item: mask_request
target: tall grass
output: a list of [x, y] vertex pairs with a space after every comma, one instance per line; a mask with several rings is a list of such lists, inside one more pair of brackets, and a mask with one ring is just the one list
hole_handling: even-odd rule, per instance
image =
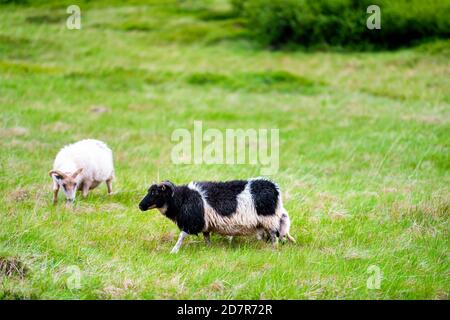
[[[403, 50], [379, 52], [297, 52], [261, 50], [252, 40], [236, 35], [245, 32], [242, 18], [230, 17], [226, 1], [92, 1], [81, 2], [82, 30], [67, 30], [65, 23], [65, 6], [56, 0], [34, 6], [5, 5], [0, 11], [0, 299], [183, 299], [449, 299], [449, 192], [450, 79], [448, 74], [450, 43], [443, 40]], [[172, 132], [182, 127], [192, 132], [194, 120], [202, 120], [204, 129], [280, 129], [280, 169], [271, 178], [279, 183], [284, 194], [283, 202], [292, 220], [291, 233], [298, 241], [275, 248], [252, 237], [237, 237], [230, 243], [224, 236], [212, 235], [212, 246], [205, 246], [202, 237], [189, 236], [176, 256], [168, 254], [180, 231], [156, 210], [140, 213], [137, 204], [153, 180], [169, 179], [178, 184], [199, 180], [243, 179], [260, 175], [261, 165], [178, 165], [171, 162]], [[79, 196], [73, 208], [52, 204], [51, 178], [47, 174], [60, 147], [83, 138], [95, 138], [106, 141], [114, 153], [116, 176], [113, 196], [107, 196], [105, 184], [92, 191], [85, 200]], [[383, 273], [380, 289], [366, 287], [372, 265]], [[70, 286], [75, 275], [80, 275], [80, 287]], [[191, 35], [185, 30], [198, 30]]]
[[[235, 11], [248, 19], [248, 26], [258, 40], [265, 44], [273, 46], [280, 46], [288, 44], [296, 44], [304, 46], [320, 45], [347, 46], [358, 48], [394, 48], [411, 44], [417, 41], [432, 38], [448, 38], [450, 34], [450, 1], [442, 0], [428, 2], [419, 0], [401, 0], [397, 1], [381, 0], [319, 0], [315, 1], [299, 0], [245, 0], [243, 1], [233, 1]], [[381, 30], [369, 30], [366, 26], [366, 21], [369, 16], [366, 12], [367, 6], [375, 4], [381, 8]]]

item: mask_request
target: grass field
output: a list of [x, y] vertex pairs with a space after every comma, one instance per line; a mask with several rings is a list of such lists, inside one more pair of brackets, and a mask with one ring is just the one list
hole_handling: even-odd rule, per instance
[[[143, 5], [136, 1], [126, 5], [81, 5], [82, 30], [66, 29], [66, 5], [0, 6], [0, 264], [22, 266], [25, 272], [0, 273], [0, 299], [185, 299], [449, 299], [449, 230], [450, 42], [442, 40], [392, 52], [315, 51], [269, 51], [250, 41], [243, 21], [228, 14], [226, 2], [182, 2]], [[214, 234], [211, 247], [205, 247], [202, 237], [189, 237], [177, 256], [168, 254], [179, 233], [175, 225], [156, 211], [141, 213], [136, 206], [153, 180], [168, 179], [180, 184], [196, 180], [222, 180], [260, 176], [260, 165], [176, 165], [171, 162], [171, 133], [178, 128], [192, 129], [194, 120], [202, 120], [204, 128], [280, 128], [280, 170], [272, 177], [285, 192], [284, 201], [292, 220], [291, 232], [298, 244], [283, 244], [276, 249], [252, 237], [229, 240]], [[79, 196], [74, 208], [65, 208], [62, 196], [57, 206], [51, 205], [51, 180], [47, 174], [60, 147], [83, 138], [98, 138], [108, 143], [115, 153], [116, 178], [114, 195], [108, 198], [104, 184], [84, 199]], [[374, 267], [382, 272], [380, 289], [366, 287]], [[79, 273], [81, 286], [70, 285]]]

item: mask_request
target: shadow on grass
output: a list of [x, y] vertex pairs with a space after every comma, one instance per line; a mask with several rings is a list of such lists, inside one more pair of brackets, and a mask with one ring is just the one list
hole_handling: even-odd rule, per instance
[[319, 87], [325, 84], [322, 82], [316, 81], [284, 71], [265, 71], [261, 72], [254, 72], [240, 73], [229, 75], [220, 74], [207, 72], [203, 73], [195, 73], [187, 76], [186, 81], [189, 84], [193, 85], [206, 86], [211, 85], [216, 87], [220, 87], [231, 90], [241, 90], [253, 92], [280, 91], [284, 91], [288, 92], [293, 91], [305, 93], [317, 93]]
[[30, 39], [22, 37], [13, 36], [5, 35], [0, 35], [0, 59], [3, 58], [26, 59], [34, 57], [38, 54], [37, 50], [33, 47], [33, 43]]
[[103, 70], [93, 70], [86, 72], [73, 72], [64, 75], [65, 78], [74, 80], [91, 79], [95, 81], [99, 81], [103, 86], [136, 88], [143, 85], [157, 85], [170, 84], [172, 87], [174, 84], [210, 87], [233, 91], [260, 92], [296, 92], [304, 94], [316, 94], [326, 85], [324, 82], [314, 80], [285, 71], [240, 72], [227, 75], [227, 74], [208, 72], [197, 72], [189, 74], [184, 73], [162, 72], [148, 72], [144, 70], [117, 68]]
[[25, 19], [26, 22], [34, 24], [59, 24], [64, 25], [65, 22], [68, 16], [67, 14], [64, 14], [62, 10], [58, 10], [53, 12], [49, 14], [43, 14], [27, 16]]

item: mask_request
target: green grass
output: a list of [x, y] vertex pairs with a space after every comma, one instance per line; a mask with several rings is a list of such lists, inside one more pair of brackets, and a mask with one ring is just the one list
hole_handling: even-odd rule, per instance
[[[0, 274], [0, 299], [174, 298], [223, 299], [243, 298], [256, 299], [449, 299], [449, 155], [450, 111], [449, 42], [444, 40], [394, 52], [293, 52], [264, 50], [247, 38], [248, 32], [242, 22], [228, 14], [227, 3], [209, 1], [204, 5], [191, 1], [144, 5], [134, 1], [125, 5], [82, 5], [82, 31], [65, 29], [65, 5], [52, 3], [34, 8], [27, 6], [1, 6], [0, 19], [0, 259], [18, 259], [28, 268], [24, 276]], [[193, 180], [223, 180], [259, 176], [260, 167], [248, 165], [175, 165], [170, 161], [171, 133], [178, 128], [192, 129], [194, 119], [203, 121], [203, 128], [280, 128], [280, 171], [273, 177], [285, 192], [285, 205], [292, 219], [291, 233], [299, 243], [283, 245], [276, 249], [252, 238], [235, 238], [231, 245], [226, 238], [214, 235], [211, 248], [205, 246], [201, 237], [189, 237], [177, 256], [168, 254], [178, 235], [177, 227], [155, 211], [141, 213], [136, 206], [151, 182], [160, 178], [183, 184]], [[51, 205], [51, 181], [47, 174], [58, 150], [65, 144], [89, 137], [105, 140], [114, 151], [116, 170], [115, 194], [108, 198], [104, 184], [92, 192], [87, 199], [79, 198], [74, 209]], [[379, 266], [384, 276], [379, 290], [366, 288], [370, 265]], [[81, 288], [72, 290], [67, 285], [72, 265], [81, 270]]]

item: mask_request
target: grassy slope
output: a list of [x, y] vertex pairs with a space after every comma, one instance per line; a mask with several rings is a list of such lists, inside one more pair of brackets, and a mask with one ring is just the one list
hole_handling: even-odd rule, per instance
[[[183, 6], [152, 6], [82, 7], [83, 30], [65, 30], [65, 9], [9, 7], [0, 9], [0, 171], [0, 257], [16, 256], [30, 268], [24, 279], [0, 276], [0, 298], [418, 298], [449, 298], [448, 188], [449, 184], [449, 42], [443, 42], [395, 52], [364, 53], [274, 52], [259, 49], [241, 38], [245, 32], [238, 20], [227, 19], [225, 15], [187, 3]], [[245, 165], [233, 166], [181, 166], [170, 163], [170, 135], [175, 128], [192, 128], [194, 120], [203, 120], [205, 128], [281, 128], [280, 172], [274, 177], [285, 191], [285, 203], [293, 221], [292, 232], [299, 244], [282, 246], [276, 250], [251, 238], [237, 238], [230, 245], [225, 238], [214, 236], [212, 248], [205, 247], [201, 238], [191, 237], [176, 257], [168, 253], [178, 234], [175, 226], [156, 212], [142, 214], [135, 207], [152, 180], [168, 178], [179, 184], [196, 179], [232, 179], [259, 175], [259, 167]], [[103, 185], [73, 210], [51, 206], [50, 178], [46, 175], [60, 146], [87, 136], [105, 140], [115, 152], [117, 179], [115, 196], [108, 198]], [[384, 274], [380, 290], [366, 289], [369, 265], [379, 266]], [[69, 290], [66, 285], [68, 266], [77, 265], [82, 271], [81, 290]], [[263, 81], [280, 70], [296, 75], [270, 85]], [[108, 111], [100, 114], [92, 111], [97, 105]], [[220, 2], [214, 10], [225, 7]]]

